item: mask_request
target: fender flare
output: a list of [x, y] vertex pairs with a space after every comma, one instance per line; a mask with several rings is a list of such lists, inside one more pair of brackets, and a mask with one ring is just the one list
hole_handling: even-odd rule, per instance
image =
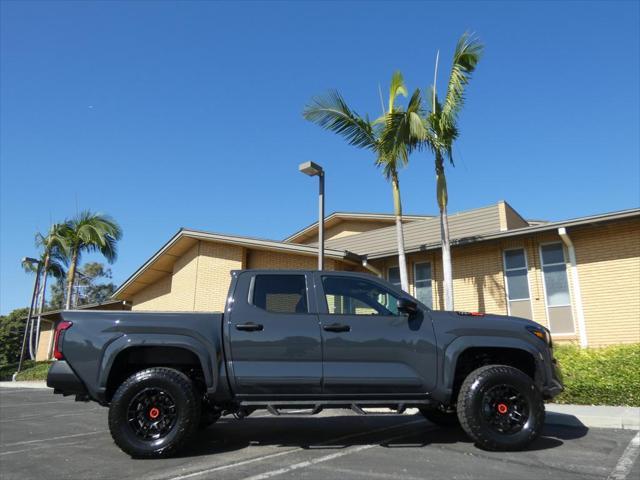
[[118, 338], [107, 346], [103, 354], [98, 371], [97, 383], [99, 392], [103, 393], [106, 392], [107, 382], [114, 362], [117, 356], [126, 350], [137, 347], [167, 347], [182, 348], [196, 355], [199, 360], [204, 376], [206, 385], [208, 390], [215, 390], [218, 385], [217, 370], [212, 364], [212, 360], [215, 356], [213, 352], [209, 352], [205, 346], [197, 340], [188, 336], [172, 334], [125, 334]]
[[462, 336], [457, 338], [447, 346], [443, 353], [442, 386], [450, 395], [453, 389], [453, 384], [455, 376], [455, 370], [459, 356], [469, 348], [510, 348], [524, 351], [532, 355], [535, 363], [537, 383], [545, 379], [540, 377], [544, 375], [544, 370], [543, 361], [539, 349], [527, 342], [521, 339], [511, 337], [477, 336]]

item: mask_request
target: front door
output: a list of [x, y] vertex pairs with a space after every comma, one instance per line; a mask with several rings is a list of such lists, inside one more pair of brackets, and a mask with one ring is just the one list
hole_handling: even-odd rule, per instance
[[325, 302], [319, 299], [323, 344], [323, 365], [324, 371], [323, 394], [383, 394], [387, 395], [403, 393], [421, 394], [429, 392], [436, 384], [436, 360], [435, 339], [431, 320], [426, 309], [420, 308], [419, 312], [410, 317], [397, 311], [397, 299], [404, 295], [373, 279], [364, 279], [360, 276], [335, 274], [318, 274], [317, 284], [323, 288]]
[[309, 292], [306, 274], [280, 274], [243, 272], [239, 276], [229, 321], [227, 327], [230, 341], [232, 380], [235, 392], [239, 395], [256, 395], [317, 394], [321, 392], [322, 363], [321, 338], [317, 315], [309, 312]]

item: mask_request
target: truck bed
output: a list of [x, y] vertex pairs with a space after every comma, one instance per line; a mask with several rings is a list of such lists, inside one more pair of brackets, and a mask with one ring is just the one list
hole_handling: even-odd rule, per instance
[[[179, 351], [187, 350], [197, 357], [203, 367], [204, 379], [208, 390], [215, 391], [221, 375], [225, 376], [223, 360], [222, 331], [223, 314], [218, 312], [147, 312], [125, 311], [64, 311], [62, 315], [63, 321], [72, 322], [72, 326], [64, 332], [64, 352], [65, 360], [54, 366], [61, 373], [73, 366], [73, 371], [84, 385], [89, 396], [100, 401], [104, 399], [111, 380], [109, 376], [113, 365], [126, 352], [145, 355], [145, 344], [151, 343], [155, 346], [161, 345], [165, 347], [163, 357], [156, 360], [164, 364], [180, 363], [183, 359], [179, 356]], [[172, 355], [172, 348], [176, 349], [176, 355]]]

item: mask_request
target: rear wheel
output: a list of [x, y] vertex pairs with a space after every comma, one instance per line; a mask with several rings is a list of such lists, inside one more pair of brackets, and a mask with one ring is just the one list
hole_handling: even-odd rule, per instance
[[141, 371], [128, 378], [115, 392], [109, 410], [109, 428], [115, 443], [125, 452], [134, 457], [157, 457], [168, 456], [179, 450], [189, 439], [197, 428], [200, 417], [200, 401], [192, 382], [186, 375], [176, 370], [159, 367]]
[[489, 365], [473, 371], [464, 381], [459, 392], [457, 408], [458, 417], [463, 428], [479, 447], [489, 450], [505, 451], [523, 449], [539, 436], [543, 426], [545, 415], [543, 399], [541, 394], [530, 377], [516, 368], [502, 365]]

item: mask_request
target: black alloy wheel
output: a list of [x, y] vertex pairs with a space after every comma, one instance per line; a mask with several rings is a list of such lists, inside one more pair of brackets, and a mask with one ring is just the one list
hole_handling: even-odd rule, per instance
[[146, 388], [141, 391], [131, 400], [128, 410], [128, 422], [135, 434], [140, 438], [144, 440], [156, 440], [167, 435], [175, 425], [177, 417], [177, 408], [175, 402], [169, 393], [162, 389], [158, 388]]

